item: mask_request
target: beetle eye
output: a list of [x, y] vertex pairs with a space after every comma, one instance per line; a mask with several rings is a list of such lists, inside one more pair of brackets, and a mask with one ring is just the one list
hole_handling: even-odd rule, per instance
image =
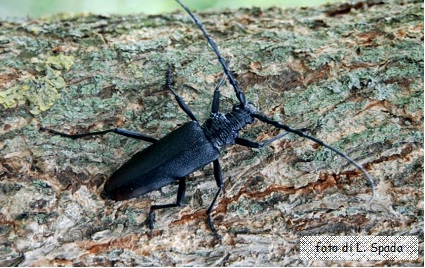
[[234, 111], [240, 111], [241, 109], [240, 105], [234, 105], [233, 108]]

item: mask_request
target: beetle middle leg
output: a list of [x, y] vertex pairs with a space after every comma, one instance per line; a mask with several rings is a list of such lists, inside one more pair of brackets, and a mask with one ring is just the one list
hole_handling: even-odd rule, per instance
[[186, 178], [181, 178], [180, 180], [179, 178], [179, 183], [176, 203], [167, 204], [161, 205], [152, 205], [150, 209], [148, 219], [150, 231], [150, 236], [153, 237], [153, 231], [154, 227], [153, 223], [154, 219], [154, 211], [160, 209], [175, 207], [181, 206], [183, 202], [185, 196], [186, 188]]

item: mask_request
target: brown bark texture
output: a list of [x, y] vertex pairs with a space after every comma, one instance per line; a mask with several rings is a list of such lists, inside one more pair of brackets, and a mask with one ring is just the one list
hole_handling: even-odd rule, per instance
[[[196, 13], [216, 42], [249, 101], [264, 114], [293, 127], [305, 129], [308, 133], [345, 152], [363, 166], [372, 176], [376, 185], [377, 196], [370, 204], [371, 190], [364, 176], [354, 167], [328, 150], [308, 140], [290, 134], [262, 149], [251, 149], [236, 145], [224, 148], [220, 159], [225, 185], [212, 216], [222, 240], [217, 240], [207, 226], [205, 212], [217, 189], [210, 164], [188, 176], [185, 204], [180, 207], [156, 211], [154, 237], [150, 238], [146, 221], [151, 204], [175, 203], [177, 186], [173, 184], [135, 199], [117, 202], [100, 198], [104, 182], [120, 165], [150, 144], [113, 134], [73, 140], [38, 131], [41, 126], [69, 133], [81, 133], [120, 127], [160, 138], [190, 120], [179, 108], [172, 95], [162, 87], [168, 63], [173, 67], [174, 87], [201, 122], [209, 116], [214, 87], [222, 76], [222, 68], [199, 30], [183, 11], [161, 15], [102, 16], [89, 14], [69, 15], [65, 14], [36, 20], [10, 19], [0, 23], [0, 266], [328, 266], [423, 266], [423, 2], [419, 1], [384, 1], [374, 0], [296, 9], [258, 8]], [[299, 259], [299, 238], [308, 235], [411, 235], [419, 238], [419, 259], [411, 261], [308, 261]], [[241, 136], [255, 141], [268, 140], [280, 131], [258, 121], [241, 131]], [[226, 83], [222, 88], [220, 110], [227, 113], [236, 101], [232, 88]]]

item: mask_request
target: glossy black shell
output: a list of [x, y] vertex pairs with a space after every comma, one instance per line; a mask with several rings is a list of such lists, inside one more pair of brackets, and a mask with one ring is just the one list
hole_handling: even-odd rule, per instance
[[125, 200], [137, 197], [160, 188], [188, 175], [209, 163], [219, 158], [220, 154], [219, 150], [206, 136], [199, 123], [195, 121], [191, 121], [178, 128], [145, 149], [137, 153], [117, 170], [112, 175], [105, 184], [104, 189], [101, 195], [104, 199], [121, 200]]

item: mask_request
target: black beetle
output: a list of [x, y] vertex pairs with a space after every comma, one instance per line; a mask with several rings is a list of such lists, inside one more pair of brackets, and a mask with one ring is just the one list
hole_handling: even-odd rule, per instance
[[[207, 211], [207, 221], [212, 232], [219, 238], [218, 234], [211, 219], [211, 212], [218, 197], [223, 187], [223, 179], [219, 162], [220, 149], [228, 145], [237, 144], [253, 148], [261, 148], [282, 137], [290, 132], [311, 140], [333, 151], [358, 168], [366, 177], [371, 185], [372, 193], [371, 201], [375, 194], [373, 181], [365, 169], [342, 152], [326, 144], [322, 141], [305, 133], [301, 130], [295, 129], [271, 119], [259, 113], [251, 104], [246, 101], [244, 93], [240, 89], [237, 82], [224, 59], [221, 55], [215, 43], [210, 37], [200, 22], [188, 8], [180, 0], [176, 0], [191, 17], [211, 46], [224, 70], [224, 76], [216, 87], [214, 92], [211, 112], [210, 116], [205, 123], [201, 125], [185, 103], [177, 94], [172, 86], [171, 75], [171, 66], [169, 65], [166, 74], [166, 82], [165, 87], [171, 91], [180, 107], [193, 120], [178, 128], [159, 140], [142, 134], [118, 128], [89, 133], [72, 135], [41, 127], [40, 130], [45, 131], [68, 138], [76, 139], [88, 136], [101, 135], [111, 132], [152, 143], [149, 147], [137, 153], [117, 170], [111, 176], [106, 182], [101, 196], [105, 199], [120, 200], [125, 200], [137, 197], [149, 192], [156, 190], [177, 180], [179, 183], [176, 203], [151, 206], [148, 220], [152, 236], [154, 211], [158, 209], [180, 206], [183, 202], [186, 188], [186, 176], [212, 162], [214, 174], [218, 189]], [[269, 140], [258, 143], [237, 136], [238, 132], [246, 126], [253, 123], [255, 119], [286, 131]], [[232, 111], [226, 114], [219, 112], [220, 87], [227, 77], [234, 90], [239, 103], [233, 106]]]

